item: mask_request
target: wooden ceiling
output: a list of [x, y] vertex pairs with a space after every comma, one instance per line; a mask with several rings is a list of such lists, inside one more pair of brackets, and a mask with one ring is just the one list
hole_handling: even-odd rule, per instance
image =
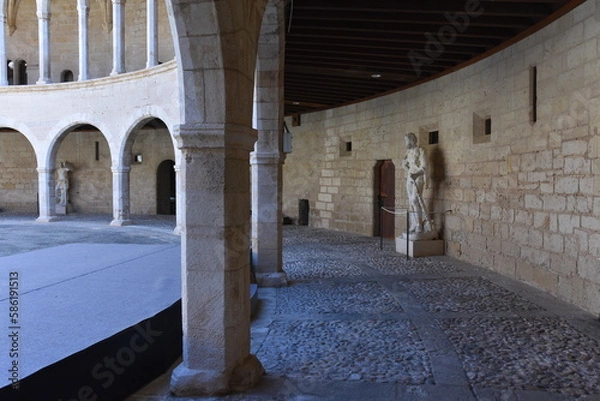
[[532, 33], [584, 2], [584, 0], [419, 0], [286, 0], [286, 24], [285, 107], [286, 115], [307, 113], [360, 101], [426, 81], [490, 55]]

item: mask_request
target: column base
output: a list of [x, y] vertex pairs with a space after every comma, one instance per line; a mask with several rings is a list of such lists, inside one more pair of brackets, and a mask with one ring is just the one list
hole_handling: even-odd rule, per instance
[[268, 273], [264, 273], [256, 272], [256, 279], [259, 287], [284, 287], [288, 286], [288, 278], [286, 272]]
[[133, 225], [134, 223], [133, 221], [128, 219], [126, 220], [121, 220], [115, 219], [110, 222], [110, 226], [113, 226], [117, 227]]
[[36, 219], [36, 222], [41, 223], [48, 223], [52, 222], [57, 221], [60, 219], [56, 216], [41, 216]]
[[258, 382], [264, 373], [264, 369], [262, 365], [255, 355], [249, 355], [242, 364], [237, 367], [229, 374], [217, 371], [205, 370], [195, 370], [187, 368], [182, 364], [175, 368], [171, 376], [170, 390], [174, 394], [181, 397], [194, 396], [213, 396], [222, 395], [234, 392], [243, 392], [255, 386]]

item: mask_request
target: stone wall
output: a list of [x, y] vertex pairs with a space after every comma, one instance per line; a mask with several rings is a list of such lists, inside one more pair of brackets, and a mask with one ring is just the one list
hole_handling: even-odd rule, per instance
[[[66, 70], [72, 71], [76, 81], [79, 73], [78, 48], [78, 14], [76, 2], [60, 0], [51, 2], [50, 38], [51, 68], [51, 82], [61, 82], [61, 73]], [[19, 2], [16, 24], [17, 28], [12, 35], [6, 35], [7, 59], [12, 60], [21, 59], [27, 61], [28, 83], [34, 84], [39, 76], [38, 37], [38, 24], [35, 1]], [[104, 3], [99, 1], [90, 1], [88, 31], [89, 74], [90, 78], [108, 77], [112, 70], [112, 20], [108, 18], [108, 23], [102, 8]], [[136, 71], [146, 67], [146, 0], [127, 0], [125, 4], [125, 49], [126, 53], [125, 64], [126, 71]], [[158, 1], [158, 56], [160, 63], [173, 60], [175, 55], [165, 2]], [[112, 8], [112, 1], [106, 3]]]
[[18, 212], [35, 213], [37, 209], [37, 173], [35, 169], [36, 162], [34, 150], [28, 140], [20, 133], [0, 129], [0, 212]]
[[155, 214], [157, 211], [157, 170], [160, 163], [165, 160], [170, 160], [175, 161], [175, 153], [169, 132], [165, 129], [159, 130], [152, 130], [144, 129], [137, 134], [134, 144], [132, 154], [142, 154], [142, 163], [132, 163], [130, 177], [131, 213], [136, 214]]
[[[404, 134], [414, 132], [428, 151], [432, 168], [428, 197], [433, 211], [453, 211], [445, 216], [443, 232], [447, 254], [525, 281], [595, 313], [600, 313], [600, 137], [600, 60], [598, 51], [600, 27], [600, 3], [588, 1], [552, 24], [512, 46], [476, 64], [422, 85], [384, 97], [328, 111], [303, 115], [301, 127], [290, 127], [294, 136], [294, 150], [287, 158], [284, 168], [284, 214], [297, 216], [296, 199], [302, 196], [311, 199], [311, 225], [368, 234], [373, 232], [373, 167], [378, 160], [391, 159], [396, 166], [397, 207], [405, 206], [404, 174], [400, 167], [404, 151]], [[537, 119], [533, 121], [531, 109], [533, 65], [537, 72]], [[427, 141], [431, 131], [439, 131], [439, 144], [428, 145]], [[491, 135], [485, 135], [485, 121], [491, 117]], [[345, 152], [343, 144], [352, 141], [352, 152]], [[399, 218], [397, 233], [404, 227]]]
[[[91, 214], [112, 212], [112, 185], [111, 160], [107, 142], [99, 131], [78, 131], [69, 133], [62, 142], [57, 155], [57, 169], [59, 163], [67, 161], [74, 166], [74, 170], [69, 173], [69, 199], [70, 211], [77, 213], [86, 213]], [[98, 157], [96, 160], [96, 146], [98, 146]]]

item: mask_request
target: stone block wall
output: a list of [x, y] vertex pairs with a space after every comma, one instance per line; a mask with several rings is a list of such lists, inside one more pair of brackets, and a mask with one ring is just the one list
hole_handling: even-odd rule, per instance
[[[106, 139], [99, 131], [78, 131], [67, 134], [60, 146], [56, 159], [58, 163], [66, 161], [74, 165], [74, 170], [69, 173], [70, 180], [69, 197], [70, 210], [75, 213], [97, 214], [96, 213], [108, 214], [112, 213], [112, 178], [110, 153]], [[96, 159], [96, 146], [98, 146], [98, 159]]]
[[131, 168], [130, 177], [131, 213], [136, 214], [156, 214], [157, 210], [157, 170], [160, 163], [165, 160], [175, 160], [175, 150], [168, 130], [164, 129], [152, 130], [144, 129], [137, 133], [133, 146], [132, 155], [141, 154], [143, 158], [142, 163], [132, 163]]
[[[449, 211], [442, 220], [447, 255], [501, 272], [543, 289], [594, 313], [600, 313], [600, 52], [600, 2], [590, 0], [545, 28], [504, 50], [475, 64], [427, 83], [384, 97], [328, 111], [303, 115], [301, 127], [291, 127], [295, 146], [284, 164], [284, 214], [295, 216], [295, 199], [301, 196], [311, 199], [311, 225], [366, 234], [373, 233], [374, 167], [378, 160], [391, 159], [396, 167], [396, 206], [403, 207], [407, 205], [401, 161], [405, 151], [404, 135], [409, 132], [417, 134], [421, 146], [427, 149], [431, 167], [429, 188], [426, 193], [432, 211]], [[537, 74], [537, 119], [532, 118], [533, 66]], [[439, 131], [439, 143], [428, 145], [430, 131]], [[491, 120], [491, 135], [481, 131], [487, 118]], [[352, 152], [345, 152], [342, 144], [352, 141]], [[404, 226], [399, 217], [396, 226], [398, 235]]]
[[4, 130], [0, 130], [0, 212], [13, 212], [35, 213], [37, 210], [37, 192], [38, 188], [35, 153], [30, 143], [22, 134], [12, 131]]

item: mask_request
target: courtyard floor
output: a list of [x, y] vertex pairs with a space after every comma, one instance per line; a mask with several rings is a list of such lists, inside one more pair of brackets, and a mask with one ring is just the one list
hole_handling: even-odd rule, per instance
[[284, 268], [291, 282], [288, 288], [258, 289], [261, 303], [252, 325], [252, 350], [262, 362], [267, 372], [259, 386], [248, 393], [214, 398], [175, 398], [168, 394], [168, 373], [127, 401], [206, 400], [384, 401], [391, 400], [500, 400], [546, 401], [557, 400], [600, 400], [600, 320], [547, 294], [489, 271], [444, 256], [409, 259], [395, 252], [393, 241], [384, 241], [383, 251], [378, 238], [297, 226], [284, 226]]
[[[265, 366], [266, 374], [258, 387], [246, 393], [223, 397], [177, 398], [168, 394], [169, 371], [126, 401], [213, 400], [375, 401], [400, 400], [495, 400], [504, 401], [600, 400], [600, 320], [543, 292], [497, 274], [444, 256], [410, 259], [395, 252], [393, 241], [384, 241], [382, 250], [378, 238], [305, 227], [284, 226], [284, 268], [290, 280], [289, 287], [276, 289], [259, 288], [260, 303], [252, 323], [252, 350]], [[172, 234], [173, 218], [137, 217], [137, 227], [108, 227], [109, 217], [71, 216], [53, 224], [36, 224], [27, 216], [0, 216], [0, 256], [69, 243], [124, 243], [161, 244], [178, 243], [180, 238]]]

